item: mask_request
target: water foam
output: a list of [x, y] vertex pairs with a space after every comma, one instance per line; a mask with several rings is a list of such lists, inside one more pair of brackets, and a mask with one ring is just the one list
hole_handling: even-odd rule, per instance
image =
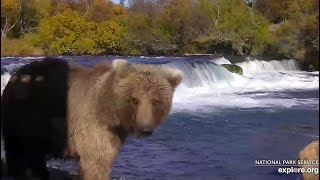
[[219, 58], [211, 60], [210, 61], [218, 65], [225, 64], [231, 64], [231, 62], [227, 59], [223, 57]]
[[[256, 108], [260, 107], [262, 108], [275, 107], [288, 108], [302, 106], [314, 107], [318, 108], [318, 99], [297, 99], [293, 97], [279, 98], [281, 97], [268, 97], [275, 93], [280, 94], [287, 91], [306, 91], [319, 89], [319, 72], [307, 72], [299, 71], [299, 67], [296, 61], [292, 60], [274, 61], [260, 61], [256, 60], [236, 63], [243, 68], [245, 73], [241, 76], [230, 72], [218, 64], [225, 64], [229, 62], [225, 58], [221, 58], [213, 63], [200, 63], [196, 64], [186, 63], [170, 64], [180, 69], [184, 72], [184, 78], [182, 83], [177, 90], [174, 99], [174, 110], [178, 111], [186, 109], [196, 111], [202, 110], [211, 111], [215, 108]], [[264, 92], [267, 96], [258, 96], [259, 92]]]
[[2, 66], [3, 68], [3, 70], [4, 68], [6, 72], [13, 73], [14, 72], [22, 66], [25, 64], [23, 63], [18, 63], [14, 64], [10, 64]]
[[183, 82], [184, 83], [186, 87], [190, 88], [197, 87], [209, 87], [219, 84], [219, 86], [223, 86], [228, 87], [230, 82], [234, 80], [235, 76], [233, 74], [223, 67], [209, 62], [197, 63], [190, 63], [187, 61], [184, 61], [180, 62], [175, 62], [164, 65], [177, 68], [183, 71], [184, 75]]
[[2, 96], [3, 91], [7, 84], [11, 76], [8, 72], [6, 72], [2, 75], [1, 76], [1, 98]]
[[[287, 91], [294, 91], [319, 90], [319, 72], [306, 72], [300, 71], [296, 61], [292, 60], [272, 61], [266, 61], [250, 60], [236, 64], [244, 68], [244, 75], [233, 74], [218, 64], [226, 64], [231, 62], [224, 58], [220, 58], [212, 61], [206, 61], [196, 62], [184, 61], [173, 61], [163, 66], [177, 67], [184, 72], [184, 76], [182, 84], [177, 88], [174, 99], [173, 111], [188, 109], [188, 111], [207, 110], [224, 107], [229, 108], [239, 107], [244, 108], [271, 107], [279, 107], [288, 108], [296, 106], [306, 106], [319, 107], [318, 99], [297, 99], [293, 97], [282, 98], [270, 96], [275, 93], [280, 94]], [[10, 77], [10, 73], [24, 64], [20, 63], [18, 64], [11, 64], [3, 66], [6, 71], [1, 77], [1, 95]], [[266, 95], [263, 96], [258, 94], [262, 92]]]
[[299, 71], [300, 69], [298, 64], [297, 61], [291, 59], [289, 60], [284, 60], [280, 61], [274, 60], [270, 61], [266, 61], [254, 59], [254, 60], [247, 59], [247, 61], [239, 63], [235, 63], [238, 65], [242, 68], [244, 73], [246, 74], [251, 73], [272, 72], [276, 72], [293, 71]]

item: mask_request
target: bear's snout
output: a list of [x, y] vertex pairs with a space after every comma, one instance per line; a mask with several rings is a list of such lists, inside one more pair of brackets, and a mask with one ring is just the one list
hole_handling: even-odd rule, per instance
[[155, 128], [150, 126], [147, 126], [139, 128], [138, 132], [138, 136], [143, 137], [151, 136], [153, 133], [154, 129]]
[[145, 134], [150, 134], [151, 135], [153, 131], [153, 128], [147, 127], [146, 127], [142, 129], [142, 132]]
[[145, 137], [151, 136], [153, 133], [153, 131], [151, 130], [144, 130], [140, 132], [140, 136]]

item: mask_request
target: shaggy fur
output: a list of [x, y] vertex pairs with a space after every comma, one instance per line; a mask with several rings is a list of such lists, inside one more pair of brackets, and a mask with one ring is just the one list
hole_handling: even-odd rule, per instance
[[[319, 162], [319, 141], [314, 141], [309, 144], [302, 150], [300, 152], [297, 159], [302, 160], [318, 160]], [[318, 180], [319, 178], [319, 174], [313, 173], [304, 173], [302, 174], [303, 180]], [[302, 168], [306, 168], [304, 169], [311, 168], [319, 168], [319, 165], [302, 165]]]
[[84, 67], [55, 59], [46, 59], [41, 62], [35, 62], [21, 68], [11, 79], [4, 91], [2, 97], [1, 118], [9, 175], [17, 177], [25, 177], [26, 168], [31, 168], [33, 175], [46, 179], [48, 175], [45, 165], [46, 154], [55, 154], [59, 156], [80, 158], [80, 175], [83, 180], [103, 180], [111, 178], [112, 165], [127, 135], [134, 135], [138, 137], [143, 137], [151, 135], [154, 129], [164, 122], [170, 112], [175, 88], [179, 85], [182, 79], [182, 72], [175, 69], [143, 65], [133, 65], [124, 60], [114, 60], [112, 64], [108, 63], [101, 63], [92, 68]]
[[48, 59], [41, 62], [34, 62], [21, 68], [12, 76], [3, 92], [1, 100], [1, 124], [2, 132], [6, 154], [6, 158], [8, 169], [7, 175], [16, 177], [16, 179], [25, 179], [26, 169], [31, 167], [33, 175], [47, 178], [45, 156], [48, 152], [55, 156], [60, 153], [60, 150], [64, 148], [67, 143], [67, 123], [65, 119], [66, 115], [66, 104], [68, 84], [67, 85], [69, 68], [68, 64], [64, 61], [50, 60]]

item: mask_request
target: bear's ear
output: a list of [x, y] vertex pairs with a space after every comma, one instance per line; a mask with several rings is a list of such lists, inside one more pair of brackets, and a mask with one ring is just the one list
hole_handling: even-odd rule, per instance
[[166, 71], [165, 75], [168, 81], [173, 88], [175, 88], [181, 83], [183, 75], [182, 71], [178, 70], [179, 69], [170, 68], [166, 68], [165, 71]]
[[131, 65], [127, 60], [121, 59], [115, 59], [114, 61], [113, 59], [112, 66], [112, 71], [116, 72], [118, 75], [118, 77], [123, 78], [127, 76], [131, 70], [132, 68], [131, 69]]

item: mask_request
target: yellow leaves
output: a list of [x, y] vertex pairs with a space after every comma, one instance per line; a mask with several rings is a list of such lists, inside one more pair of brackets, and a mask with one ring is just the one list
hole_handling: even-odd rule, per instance
[[14, 10], [19, 10], [20, 8], [20, 4], [19, 0], [1, 0], [1, 8], [4, 8]]
[[318, 32], [319, 34], [319, 20], [317, 16], [315, 15], [308, 15], [310, 16], [306, 16], [303, 18], [302, 25], [302, 30], [306, 33], [304, 34], [308, 34], [317, 33], [319, 36]]
[[13, 29], [16, 25], [17, 21], [18, 23], [21, 7], [20, 2], [17, 0], [1, 0], [1, 37], [2, 39], [6, 39], [7, 37], [7, 33]]
[[117, 22], [111, 21], [93, 22], [89, 20], [83, 15], [76, 11], [71, 9], [67, 9], [62, 13], [56, 15], [42, 21], [39, 27], [38, 31], [40, 36], [42, 40], [42, 44], [50, 53], [57, 54], [89, 54], [112, 53], [119, 53], [120, 49], [120, 45], [123, 37], [124, 31], [124, 27]]
[[[26, 8], [23, 10], [27, 11], [31, 9], [35, 10], [35, 11], [41, 15], [41, 17], [45, 17], [51, 15], [53, 10], [51, 0], [19, 0], [22, 2], [22, 11], [23, 9], [24, 8]], [[28, 17], [31, 18], [37, 18], [35, 17]], [[24, 5], [25, 7], [23, 7]]]
[[97, 42], [103, 53], [119, 53], [121, 46], [122, 40], [124, 36], [124, 27], [119, 24], [119, 23], [112, 21], [104, 21], [98, 25], [97, 32], [98, 37]]
[[16, 39], [6, 39], [1, 41], [1, 55], [4, 56], [14, 56], [12, 55], [19, 56], [23, 56], [40, 55], [44, 55], [44, 54], [43, 50], [39, 47], [36, 47], [37, 40], [34, 38], [37, 38], [36, 35], [32, 34], [30, 34], [23, 37], [24, 38]]
[[[2, 19], [6, 19], [7, 22], [8, 20], [12, 22], [18, 20], [18, 17], [20, 12], [21, 6], [19, 0], [1, 0], [1, 20], [2, 21]], [[1, 23], [1, 27], [3, 23], [4, 22], [2, 22]]]
[[[288, 57], [294, 56], [294, 52], [303, 48], [307, 45], [318, 49], [319, 45], [319, 7], [319, 0], [257, 0], [253, 1], [237, 0], [177, 0], [155, 1], [130, 1], [129, 7], [113, 3], [111, 0], [79, 0], [75, 1], [27, 0], [22, 1], [31, 3], [30, 8], [36, 12], [30, 10], [24, 18], [30, 25], [31, 29], [38, 29], [37, 33], [38, 45], [50, 53], [57, 54], [167, 54], [191, 52], [197, 53], [230, 50], [239, 54], [261, 55], [267, 51], [273, 50], [270, 54], [279, 54]], [[1, 0], [2, 20], [7, 16], [7, 27], [11, 27], [21, 14], [20, 7], [20, 0]], [[9, 34], [16, 31], [20, 31], [15, 27]], [[37, 17], [42, 19], [39, 26]], [[247, 2], [252, 2], [253, 6], [248, 5]]]
[[89, 15], [92, 21], [100, 22], [112, 19], [116, 17], [117, 16], [125, 15], [126, 14], [126, 10], [125, 7], [121, 6], [122, 5], [115, 4], [110, 1], [106, 0], [94, 0], [92, 5], [90, 9], [89, 10]]
[[40, 24], [38, 32], [42, 40], [42, 45], [50, 52], [56, 54], [67, 54], [65, 53], [75, 54], [94, 53], [93, 50], [95, 46], [93, 39], [94, 33], [90, 30], [94, 29], [94, 25], [86, 20], [84, 16], [82, 16], [79, 12], [72, 10], [68, 8], [62, 13], [44, 20]]
[[127, 10], [124, 6], [116, 4], [113, 4], [111, 11], [112, 13], [112, 18], [113, 16], [117, 16], [126, 15], [127, 14]]
[[20, 12], [21, 6], [19, 0], [1, 0], [1, 18], [11, 19], [11, 21], [13, 21], [17, 20]]

